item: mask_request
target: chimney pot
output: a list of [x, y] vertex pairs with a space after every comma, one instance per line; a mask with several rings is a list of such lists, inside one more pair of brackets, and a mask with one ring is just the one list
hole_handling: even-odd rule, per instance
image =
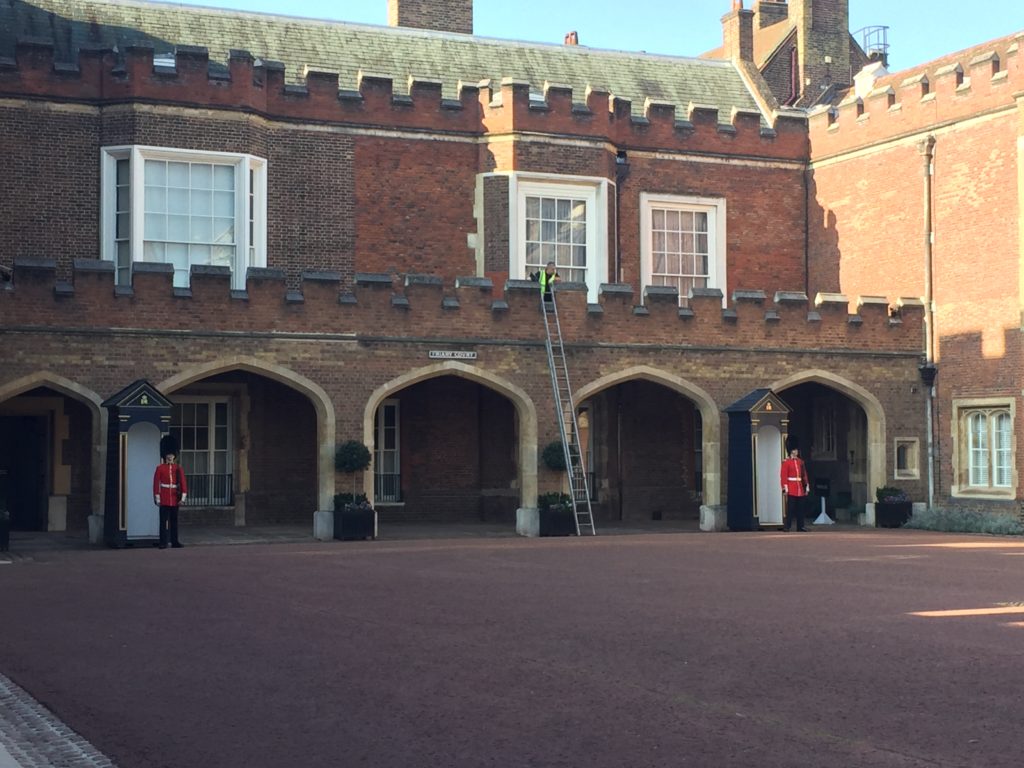
[[574, 30], [567, 33], [564, 38], [564, 44], [566, 45], [575, 46], [579, 45], [578, 33]]

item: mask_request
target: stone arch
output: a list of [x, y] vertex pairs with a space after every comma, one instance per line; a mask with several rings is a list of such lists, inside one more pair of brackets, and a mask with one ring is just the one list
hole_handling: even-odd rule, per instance
[[[519, 423], [519, 441], [520, 507], [535, 506], [537, 495], [537, 417], [536, 408], [531, 398], [525, 391], [503, 378], [487, 370], [456, 361], [444, 361], [414, 370], [388, 381], [373, 391], [367, 401], [363, 422], [363, 442], [370, 447], [374, 443], [374, 421], [377, 408], [389, 395], [425, 380], [448, 375], [456, 376], [472, 381], [501, 394], [511, 401], [515, 409]], [[364, 491], [369, 499], [373, 497], [373, 486], [372, 475], [368, 475], [365, 481]]]
[[664, 386], [683, 395], [695, 403], [701, 416], [703, 427], [703, 440], [702, 447], [704, 458], [703, 478], [704, 482], [704, 504], [709, 505], [721, 504], [721, 460], [720, 456], [721, 434], [721, 415], [719, 407], [709, 393], [693, 383], [666, 371], [648, 366], [641, 365], [624, 369], [597, 379], [577, 389], [575, 393], [575, 401], [579, 403], [608, 388], [627, 381], [641, 379]]
[[49, 371], [39, 371], [0, 385], [0, 403], [38, 387], [47, 387], [83, 404], [88, 408], [92, 417], [90, 499], [92, 516], [101, 518], [104, 513], [105, 495], [107, 446], [105, 437], [107, 430], [107, 411], [102, 406], [102, 398], [90, 389]]
[[876, 396], [860, 385], [842, 376], [821, 369], [812, 369], [796, 373], [775, 382], [770, 386], [773, 391], [781, 394], [783, 390], [806, 383], [815, 383], [832, 388], [846, 396], [859, 405], [865, 412], [867, 423], [867, 476], [869, 499], [874, 497], [871, 489], [886, 486], [886, 420], [884, 408]]
[[239, 370], [263, 376], [285, 385], [305, 395], [314, 407], [317, 423], [318, 464], [317, 468], [318, 488], [318, 512], [330, 512], [333, 508], [334, 486], [334, 463], [336, 424], [334, 405], [324, 389], [311, 380], [285, 367], [249, 356], [238, 355], [224, 357], [188, 368], [160, 383], [157, 387], [163, 394], [168, 394], [199, 380], [223, 373]]

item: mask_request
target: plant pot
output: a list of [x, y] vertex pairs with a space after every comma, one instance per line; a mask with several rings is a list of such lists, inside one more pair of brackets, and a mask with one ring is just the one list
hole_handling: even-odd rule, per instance
[[557, 505], [541, 509], [539, 513], [539, 536], [567, 536], [576, 534], [576, 527], [573, 510], [570, 506]]
[[893, 503], [879, 502], [875, 504], [875, 509], [876, 527], [896, 528], [900, 527], [908, 521], [911, 515], [912, 509], [912, 502], [899, 502]]
[[347, 510], [335, 511], [334, 516], [334, 538], [340, 540], [362, 540], [375, 538], [375, 509], [361, 509]]

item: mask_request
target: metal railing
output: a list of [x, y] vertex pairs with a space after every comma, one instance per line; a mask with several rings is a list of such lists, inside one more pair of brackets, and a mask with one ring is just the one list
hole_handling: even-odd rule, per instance
[[233, 506], [233, 474], [186, 474], [186, 479], [189, 492], [183, 506], [189, 507], [212, 506]]
[[376, 473], [374, 477], [374, 494], [375, 502], [396, 503], [402, 501], [400, 474]]

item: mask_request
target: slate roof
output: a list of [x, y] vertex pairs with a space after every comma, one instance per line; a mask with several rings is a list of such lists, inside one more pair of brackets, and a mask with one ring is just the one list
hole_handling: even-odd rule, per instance
[[542, 92], [545, 82], [573, 87], [573, 101], [582, 102], [588, 85], [632, 101], [634, 113], [642, 112], [645, 98], [676, 104], [682, 116], [690, 102], [719, 107], [719, 122], [729, 122], [732, 108], [759, 109], [737, 69], [730, 62], [493, 39], [470, 35], [357, 24], [132, 0], [0, 0], [0, 56], [12, 57], [16, 40], [23, 37], [53, 40], [58, 62], [75, 62], [79, 48], [100, 46], [124, 48], [128, 43], [152, 45], [158, 55], [172, 52], [176, 45], [206, 46], [214, 66], [225, 65], [231, 49], [247, 50], [257, 58], [285, 63], [287, 83], [301, 82], [305, 68], [338, 73], [341, 89], [356, 89], [358, 70], [393, 77], [395, 94], [406, 92], [409, 75], [442, 81], [444, 97], [456, 98], [459, 81], [475, 84], [488, 78], [496, 82], [508, 77], [528, 81], [535, 92]]

